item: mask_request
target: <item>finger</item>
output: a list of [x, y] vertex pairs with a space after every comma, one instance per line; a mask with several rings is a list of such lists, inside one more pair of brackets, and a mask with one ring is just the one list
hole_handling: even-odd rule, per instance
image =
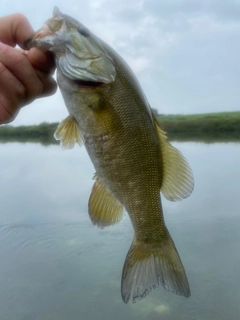
[[[6, 68], [4, 64], [0, 63], [0, 86], [1, 90], [0, 95], [0, 124], [7, 123], [13, 121], [17, 115], [21, 107], [29, 103], [34, 99], [30, 100], [30, 99], [26, 100], [26, 90], [20, 81]], [[42, 89], [41, 97], [48, 96], [55, 93], [57, 89], [57, 85], [56, 82], [50, 74], [47, 74], [38, 70], [36, 70], [37, 75], [42, 84], [43, 91]]]
[[32, 97], [39, 96], [42, 91], [42, 82], [38, 78], [34, 69], [30, 63], [25, 55], [21, 53], [17, 50], [9, 46], [5, 45], [1, 43], [0, 48], [0, 61], [22, 84], [25, 88], [26, 99], [31, 100]]
[[25, 88], [17, 78], [6, 68], [4, 64], [0, 63], [0, 89], [1, 87], [0, 96], [0, 124], [11, 122], [15, 118], [18, 113], [20, 108], [23, 104], [25, 99]]
[[1, 95], [5, 96], [5, 98], [10, 100], [11, 101], [10, 105], [8, 109], [9, 113], [11, 113], [11, 103], [14, 107], [14, 105], [18, 105], [22, 103], [25, 100], [26, 96], [26, 90], [22, 83], [8, 70], [4, 64], [0, 61], [0, 81]]
[[33, 67], [45, 72], [53, 74], [55, 70], [55, 64], [53, 56], [54, 55], [50, 52], [44, 52], [36, 48], [31, 48], [28, 53], [28, 59], [29, 61]]
[[48, 74], [37, 69], [36, 68], [36, 73], [38, 76], [38, 77], [42, 83], [43, 91], [42, 89], [41, 97], [45, 97], [51, 95], [52, 95], [56, 92], [57, 88], [57, 84], [55, 80], [54, 79], [51, 74]]
[[1, 17], [0, 28], [0, 41], [14, 47], [17, 43], [20, 47], [24, 48], [24, 43], [25, 41], [34, 31], [30, 24], [28, 20], [24, 15], [17, 13], [18, 14], [8, 15], [10, 16]]
[[8, 99], [8, 98], [1, 94], [0, 95], [0, 125], [12, 122], [16, 117], [19, 112], [20, 108], [17, 104], [13, 104], [13, 103], [12, 99]]

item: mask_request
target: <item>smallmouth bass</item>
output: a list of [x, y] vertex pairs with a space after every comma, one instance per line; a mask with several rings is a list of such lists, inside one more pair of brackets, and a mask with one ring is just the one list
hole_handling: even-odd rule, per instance
[[103, 228], [118, 222], [123, 218], [123, 207], [128, 212], [134, 229], [133, 241], [125, 260], [122, 274], [121, 291], [123, 301], [127, 304], [130, 298], [135, 302], [143, 298], [153, 289], [161, 285], [167, 290], [186, 297], [190, 297], [190, 289], [183, 265], [164, 221], [160, 192], [168, 199], [172, 201], [180, 200], [189, 196], [193, 189], [193, 177], [191, 169], [182, 154], [168, 142], [165, 133], [160, 127], [136, 78], [131, 70], [124, 61], [116, 52], [79, 22], [55, 8], [51, 19], [47, 20], [42, 28], [35, 33], [26, 43], [28, 48], [35, 47], [51, 51], [54, 55], [57, 68], [57, 81], [69, 113], [68, 117], [60, 124], [55, 133], [55, 137], [60, 140], [63, 148], [72, 148], [75, 143], [84, 144], [96, 171], [94, 185], [89, 199], [88, 208], [90, 218], [94, 225]]

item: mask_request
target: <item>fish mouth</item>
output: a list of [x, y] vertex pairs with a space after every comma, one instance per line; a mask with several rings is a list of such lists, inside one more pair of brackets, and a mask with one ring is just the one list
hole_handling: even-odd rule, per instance
[[[24, 47], [28, 50], [29, 50], [34, 47], [38, 47], [39, 49], [46, 50], [50, 50], [53, 44], [53, 40], [52, 39], [55, 35], [54, 33], [49, 30], [50, 31], [46, 32], [41, 29], [37, 31], [27, 39], [24, 43]], [[45, 40], [43, 43], [42, 40], [43, 36], [45, 39], [49, 37], [50, 41]]]

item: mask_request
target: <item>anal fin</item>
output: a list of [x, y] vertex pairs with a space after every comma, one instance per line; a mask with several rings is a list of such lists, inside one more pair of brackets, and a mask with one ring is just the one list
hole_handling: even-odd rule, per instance
[[88, 208], [90, 218], [93, 224], [100, 228], [104, 228], [117, 223], [122, 220], [123, 216], [123, 206], [112, 194], [108, 192], [99, 179], [95, 176], [96, 181], [93, 186], [91, 194], [89, 199]]

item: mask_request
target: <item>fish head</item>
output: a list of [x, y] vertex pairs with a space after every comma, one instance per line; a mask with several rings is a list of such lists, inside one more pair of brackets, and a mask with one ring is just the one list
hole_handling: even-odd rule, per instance
[[42, 50], [51, 51], [54, 55], [57, 68], [61, 73], [69, 79], [76, 81], [82, 81], [109, 84], [115, 81], [116, 74], [116, 70], [114, 61], [108, 54], [104, 48], [104, 43], [92, 33], [81, 23], [69, 16], [61, 13], [59, 9], [55, 6], [53, 13], [53, 17], [49, 19], [44, 23], [43, 27], [34, 33], [26, 42], [26, 46], [29, 50], [32, 47], [37, 47]]

